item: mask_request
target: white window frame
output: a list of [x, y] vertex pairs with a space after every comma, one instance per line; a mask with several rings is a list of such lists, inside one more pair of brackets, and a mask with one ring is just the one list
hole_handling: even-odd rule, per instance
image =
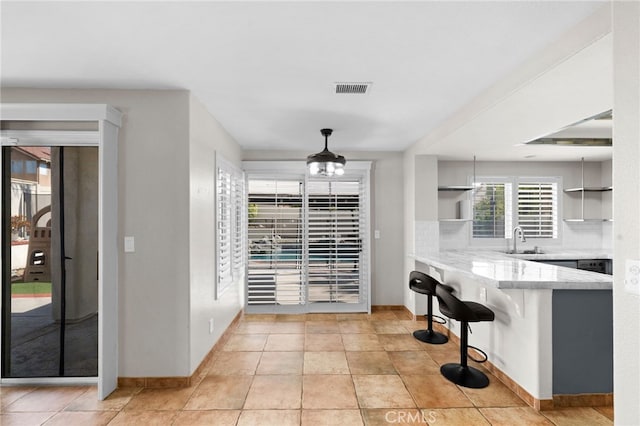
[[561, 244], [562, 238], [562, 198], [561, 194], [562, 182], [562, 177], [556, 176], [477, 176], [474, 183], [473, 177], [469, 177], [468, 182], [474, 187], [474, 191], [471, 197], [472, 210], [475, 209], [474, 202], [475, 190], [476, 184], [485, 183], [502, 183], [511, 184], [511, 229], [505, 230], [505, 238], [482, 238], [474, 237], [473, 230], [473, 218], [476, 212], [472, 211], [472, 218], [469, 230], [469, 238], [473, 246], [504, 246], [506, 240], [510, 242], [513, 238], [512, 231], [514, 227], [519, 226], [518, 219], [518, 186], [523, 183], [556, 183], [556, 191], [557, 207], [555, 212], [555, 221], [558, 227], [556, 238], [544, 238], [527, 236], [530, 240], [546, 245], [554, 245]]
[[525, 184], [551, 184], [555, 185], [555, 208], [553, 211], [553, 224], [555, 228], [555, 236], [551, 237], [532, 235], [525, 229], [525, 236], [533, 241], [552, 241], [560, 239], [561, 219], [560, 211], [561, 189], [560, 191], [561, 186], [557, 179], [553, 178], [541, 178], [518, 178], [514, 188], [515, 197], [517, 197], [514, 201], [514, 218], [518, 224], [517, 226], [525, 226], [520, 221], [520, 185]]
[[[244, 219], [246, 210], [244, 173], [240, 169], [216, 152], [215, 165], [215, 179], [216, 197], [215, 201], [216, 245], [216, 281], [214, 294], [217, 301], [223, 294], [236, 283], [242, 282], [246, 266], [245, 256], [246, 224]], [[218, 175], [222, 172], [229, 176], [229, 186], [225, 201], [221, 193], [221, 182]], [[228, 232], [228, 243], [229, 247], [224, 250], [225, 241], [222, 240], [222, 227]], [[228, 266], [223, 268], [222, 252], [227, 252], [229, 257]], [[220, 206], [223, 202], [227, 204], [226, 215], [221, 215]]]
[[[474, 229], [473, 229], [475, 213], [475, 197], [477, 189], [482, 183], [499, 184], [511, 184], [512, 186], [510, 195], [512, 204], [510, 216], [508, 219], [506, 216], [508, 212], [505, 209], [505, 221], [513, 226], [513, 204], [513, 178], [502, 176], [493, 176], [489, 177], [477, 177], [475, 182], [470, 182], [474, 189], [471, 195], [471, 201], [472, 211], [470, 231], [470, 237], [471, 241], [490, 244], [493, 243], [503, 242], [510, 232], [505, 229], [505, 238], [485, 238], [474, 237]], [[505, 197], [507, 194], [505, 191]]]

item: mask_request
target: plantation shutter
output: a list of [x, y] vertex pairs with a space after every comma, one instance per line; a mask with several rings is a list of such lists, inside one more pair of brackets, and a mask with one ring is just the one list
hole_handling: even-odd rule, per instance
[[485, 182], [480, 182], [475, 184], [473, 194], [473, 238], [505, 238], [512, 226], [511, 211], [512, 213], [511, 191], [512, 185], [509, 183]]
[[232, 286], [235, 282], [239, 283], [244, 273], [245, 266], [244, 205], [245, 198], [244, 189], [244, 177], [242, 171], [218, 155], [216, 162], [216, 222], [217, 226], [216, 247], [217, 284], [215, 291], [216, 298], [223, 294], [225, 290]]
[[362, 255], [368, 237], [367, 220], [365, 214], [366, 192], [361, 180], [328, 181], [324, 180], [309, 180], [307, 184], [308, 200], [308, 299], [310, 303], [361, 303], [364, 299], [363, 275], [368, 266], [365, 262], [368, 257]]
[[557, 210], [558, 206], [557, 193], [557, 184], [554, 182], [543, 183], [535, 182], [520, 182], [518, 185], [518, 206], [517, 211], [518, 219], [518, 223], [523, 229], [526, 237], [539, 238], [557, 238], [558, 234], [558, 229]]
[[248, 229], [249, 249], [247, 289], [247, 305], [298, 305], [304, 303], [304, 275], [303, 260], [304, 234], [303, 188], [304, 182], [300, 179], [286, 180], [248, 179]]
[[217, 170], [217, 263], [217, 270], [218, 280], [216, 292], [218, 297], [232, 282], [232, 268], [231, 264], [232, 258], [232, 236], [231, 213], [232, 209], [231, 190], [231, 174], [218, 165]]
[[245, 203], [246, 198], [244, 191], [244, 177], [240, 174], [233, 176], [231, 184], [232, 204], [232, 218], [233, 222], [232, 239], [232, 263], [233, 269], [232, 274], [235, 279], [240, 277], [244, 274], [245, 262], [245, 245], [244, 243], [246, 239], [244, 233]]

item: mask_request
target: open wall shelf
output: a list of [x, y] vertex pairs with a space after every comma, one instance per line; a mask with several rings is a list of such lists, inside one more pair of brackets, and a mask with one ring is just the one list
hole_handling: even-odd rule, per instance
[[600, 218], [588, 219], [584, 219], [585, 203], [585, 193], [589, 192], [594, 193], [602, 193], [614, 190], [612, 186], [601, 186], [595, 187], [585, 186], [584, 169], [584, 157], [581, 160], [581, 186], [579, 187], [567, 188], [563, 190], [564, 193], [570, 195], [579, 195], [581, 198], [581, 211], [580, 218], [562, 219], [566, 222], [611, 222], [613, 219], [598, 219]]
[[565, 193], [571, 193], [590, 192], [604, 192], [611, 191], [614, 189], [610, 186], [606, 187], [580, 187], [563, 189]]
[[468, 191], [473, 189], [473, 186], [465, 185], [451, 185], [447, 186], [440, 186], [438, 187], [438, 191]]
[[472, 221], [472, 218], [461, 218], [469, 215], [469, 205], [468, 203], [466, 208], [467, 214], [461, 214], [460, 211], [461, 208], [459, 204], [462, 202], [471, 203], [469, 195], [462, 195], [469, 191], [473, 191], [475, 187], [473, 184], [476, 175], [475, 170], [476, 159], [474, 155], [473, 162], [473, 175], [472, 184], [462, 185], [438, 185], [438, 192], [451, 193], [449, 194], [439, 194], [439, 198], [438, 202], [439, 206], [444, 202], [451, 207], [453, 202], [456, 202], [456, 207], [458, 210], [454, 217], [445, 217], [450, 215], [447, 213], [444, 218], [438, 218], [439, 222], [454, 223], [463, 223]]
[[614, 220], [610, 219], [563, 219], [564, 222], [611, 222]]
[[[452, 185], [450, 186], [439, 186], [437, 191], [441, 192], [450, 193], [451, 195], [444, 196], [444, 194], [439, 197], [439, 203], [443, 202], [445, 198], [449, 199], [448, 204], [455, 200], [459, 203], [465, 192], [473, 190], [474, 188], [473, 186], [461, 185]], [[457, 217], [448, 217], [440, 218], [439, 222], [459, 223], [471, 221], [471, 218], [461, 218], [458, 211]], [[467, 199], [468, 198], [465, 194], [464, 198]]]

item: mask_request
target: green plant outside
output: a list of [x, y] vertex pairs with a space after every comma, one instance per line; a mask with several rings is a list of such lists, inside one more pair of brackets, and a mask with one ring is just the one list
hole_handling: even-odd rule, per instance
[[12, 283], [11, 288], [11, 295], [34, 294], [51, 294], [51, 282], [27, 282], [25, 283]]
[[[474, 238], [504, 238], [505, 202], [505, 184], [482, 183], [477, 190], [482, 195], [477, 197], [473, 206], [474, 216]], [[491, 225], [500, 224], [497, 228]]]
[[251, 219], [253, 219], [257, 217], [258, 215], [258, 205], [254, 203], [250, 203], [248, 206], [248, 217]]

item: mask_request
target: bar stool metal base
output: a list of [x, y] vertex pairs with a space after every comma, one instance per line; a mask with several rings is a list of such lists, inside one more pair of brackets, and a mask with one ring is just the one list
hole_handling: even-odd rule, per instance
[[416, 339], [426, 343], [433, 344], [443, 344], [448, 342], [448, 337], [441, 333], [431, 330], [426, 329], [424, 330], [417, 330], [413, 332], [413, 335]]
[[489, 384], [489, 380], [487, 376], [479, 370], [475, 368], [467, 366], [465, 367], [457, 363], [450, 363], [448, 364], [442, 365], [440, 370], [442, 375], [450, 381], [458, 385], [465, 387], [478, 389], [487, 387]]

